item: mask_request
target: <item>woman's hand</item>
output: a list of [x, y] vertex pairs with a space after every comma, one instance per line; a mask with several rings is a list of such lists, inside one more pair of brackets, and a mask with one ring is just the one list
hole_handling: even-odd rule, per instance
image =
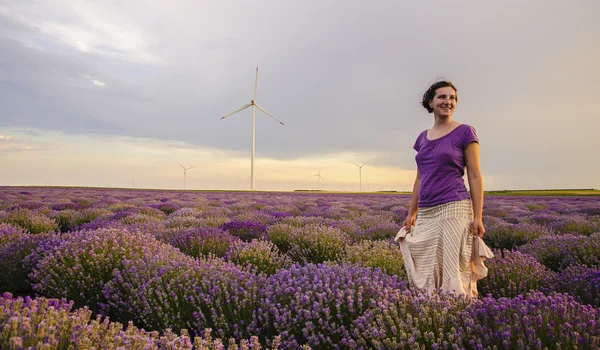
[[473, 235], [483, 238], [483, 237], [485, 233], [485, 229], [483, 223], [481, 219], [475, 219], [472, 224], [472, 229]]
[[403, 227], [405, 227], [407, 232], [409, 232], [411, 231], [411, 227], [414, 226], [416, 218], [416, 216], [412, 216], [410, 215], [408, 216], [407, 216], [403, 223]]

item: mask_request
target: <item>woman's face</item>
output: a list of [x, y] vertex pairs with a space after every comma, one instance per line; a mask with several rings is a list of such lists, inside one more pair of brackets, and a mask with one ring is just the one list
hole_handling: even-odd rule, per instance
[[434, 110], [434, 114], [439, 117], [444, 119], [450, 117], [453, 113], [455, 109], [457, 101], [456, 91], [451, 87], [443, 87], [437, 89], [434, 96], [433, 100], [429, 102], [430, 107]]

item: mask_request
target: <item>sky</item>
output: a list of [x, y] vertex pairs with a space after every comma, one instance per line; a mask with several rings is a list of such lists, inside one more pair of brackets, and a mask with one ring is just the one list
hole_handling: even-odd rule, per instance
[[414, 142], [419, 133], [433, 126], [433, 116], [418, 104], [424, 92], [435, 80], [449, 79], [457, 86], [459, 99], [453, 119], [474, 126], [480, 140], [482, 172], [485, 190], [520, 189], [600, 188], [600, 64], [599, 0], [413, 1], [378, 0], [369, 2], [355, 0], [159, 1], [55, 1], [3, 0], [0, 4], [0, 185], [96, 186], [183, 189], [250, 189], [251, 128], [250, 108], [223, 120], [219, 119], [252, 101], [257, 65], [259, 69], [257, 103], [285, 124], [281, 125], [257, 109], [254, 188], [260, 190], [320, 189], [342, 191], [411, 191], [416, 171]]

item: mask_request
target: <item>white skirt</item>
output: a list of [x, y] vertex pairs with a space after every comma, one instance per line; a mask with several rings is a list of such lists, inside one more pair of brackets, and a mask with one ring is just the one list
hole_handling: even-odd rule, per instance
[[485, 259], [493, 257], [492, 252], [479, 237], [472, 235], [473, 210], [470, 198], [465, 200], [452, 202], [428, 208], [420, 208], [417, 214], [415, 225], [409, 233], [402, 230], [397, 237], [400, 244], [410, 285], [425, 293], [432, 293], [436, 291], [452, 291], [456, 294], [477, 297], [477, 280], [487, 276], [487, 269], [484, 264]]

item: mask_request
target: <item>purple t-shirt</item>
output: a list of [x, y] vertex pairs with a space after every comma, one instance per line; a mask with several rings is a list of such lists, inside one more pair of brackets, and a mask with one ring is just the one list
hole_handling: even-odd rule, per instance
[[463, 200], [469, 198], [463, 177], [465, 173], [466, 162], [464, 153], [468, 145], [472, 142], [479, 142], [475, 128], [466, 124], [461, 124], [449, 133], [435, 140], [427, 140], [427, 129], [419, 135], [414, 145], [417, 154], [415, 158], [420, 172], [420, 187], [418, 195], [418, 208], [431, 207], [450, 202]]

